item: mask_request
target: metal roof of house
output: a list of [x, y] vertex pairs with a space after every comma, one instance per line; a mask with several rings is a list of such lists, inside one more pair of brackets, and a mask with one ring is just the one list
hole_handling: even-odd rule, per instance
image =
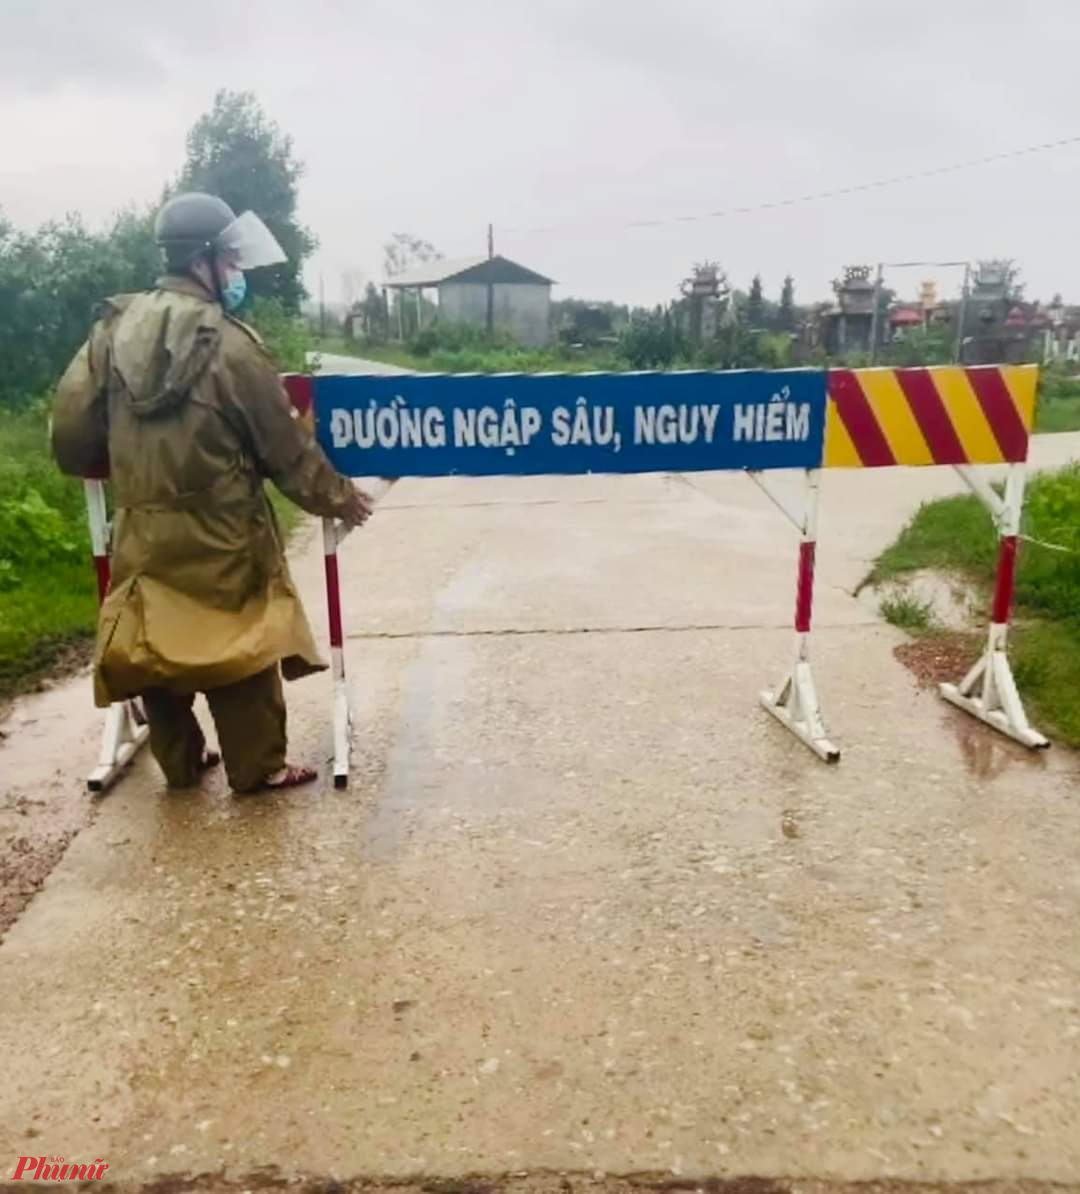
[[490, 259], [485, 256], [437, 260], [425, 263], [405, 273], [386, 280], [382, 285], [394, 289], [434, 286], [450, 280], [483, 283], [553, 284], [553, 280], [504, 257], [497, 255]]

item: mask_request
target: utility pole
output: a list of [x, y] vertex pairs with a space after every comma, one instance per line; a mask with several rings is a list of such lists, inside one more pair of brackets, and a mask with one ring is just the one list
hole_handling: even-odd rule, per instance
[[954, 351], [954, 361], [958, 364], [963, 364], [964, 336], [965, 320], [970, 280], [970, 264], [965, 262], [961, 296], [958, 313], [956, 341]]
[[493, 225], [488, 223], [488, 232], [487, 298], [486, 321], [487, 336], [492, 337], [494, 330], [494, 291], [493, 272], [494, 244]]
[[880, 311], [880, 303], [883, 285], [883, 263], [878, 262], [875, 284], [873, 295], [873, 305], [870, 335], [870, 360], [872, 365], [877, 364]]
[[953, 356], [956, 362], [960, 363], [963, 352], [963, 338], [966, 308], [970, 281], [970, 263], [965, 261], [909, 261], [905, 262], [879, 263], [874, 294], [874, 309], [872, 315], [871, 338], [871, 363], [876, 363], [878, 343], [878, 328], [880, 317], [880, 299], [883, 282], [883, 270], [886, 266], [891, 269], [924, 268], [964, 268], [964, 280], [958, 316], [958, 326]]
[[326, 316], [324, 290], [324, 278], [322, 273], [319, 274], [319, 294], [320, 316], [320, 337], [325, 338], [326, 332]]

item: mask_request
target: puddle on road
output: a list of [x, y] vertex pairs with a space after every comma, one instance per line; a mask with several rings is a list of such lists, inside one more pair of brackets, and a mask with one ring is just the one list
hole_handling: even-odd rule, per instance
[[1046, 769], [1048, 760], [1046, 750], [1032, 750], [1003, 736], [960, 710], [945, 709], [945, 718], [958, 744], [961, 758], [968, 773], [977, 779], [994, 779], [1016, 765], [1042, 771]]
[[[373, 860], [387, 859], [399, 848], [417, 814], [429, 809], [433, 800], [445, 801], [449, 796], [445, 772], [436, 765], [442, 727], [466, 689], [470, 666], [468, 642], [457, 638], [432, 638], [420, 641], [419, 653], [408, 667], [403, 682], [396, 739], [390, 751], [380, 799], [367, 822], [365, 852]], [[435, 598], [430, 630], [435, 633], [456, 629], [462, 613], [476, 606], [495, 580], [489, 567], [473, 561], [463, 566]]]
[[417, 657], [408, 667], [404, 681], [398, 718], [398, 732], [388, 757], [385, 778], [379, 799], [366, 825], [366, 854], [374, 860], [383, 860], [391, 856], [401, 844], [417, 814], [430, 809], [433, 801], [444, 802], [448, 795], [445, 773], [436, 765], [441, 725], [453, 703], [464, 689], [469, 669], [466, 643], [458, 639], [433, 639], [423, 643]]

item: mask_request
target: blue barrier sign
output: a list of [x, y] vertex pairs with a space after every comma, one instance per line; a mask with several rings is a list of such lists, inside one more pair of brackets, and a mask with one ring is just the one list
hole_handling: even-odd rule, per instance
[[825, 373], [818, 370], [572, 374], [438, 375], [317, 375], [314, 382], [318, 440], [338, 471], [351, 476], [413, 477], [666, 472], [820, 467], [822, 459], [826, 396]]

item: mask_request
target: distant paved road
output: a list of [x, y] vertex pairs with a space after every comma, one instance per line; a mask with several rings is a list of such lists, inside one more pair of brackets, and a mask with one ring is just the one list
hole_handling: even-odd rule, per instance
[[317, 356], [321, 361], [321, 372], [328, 373], [397, 375], [408, 374], [411, 370], [372, 360], [341, 355], [321, 353], [317, 354], [309, 354], [309, 359]]

